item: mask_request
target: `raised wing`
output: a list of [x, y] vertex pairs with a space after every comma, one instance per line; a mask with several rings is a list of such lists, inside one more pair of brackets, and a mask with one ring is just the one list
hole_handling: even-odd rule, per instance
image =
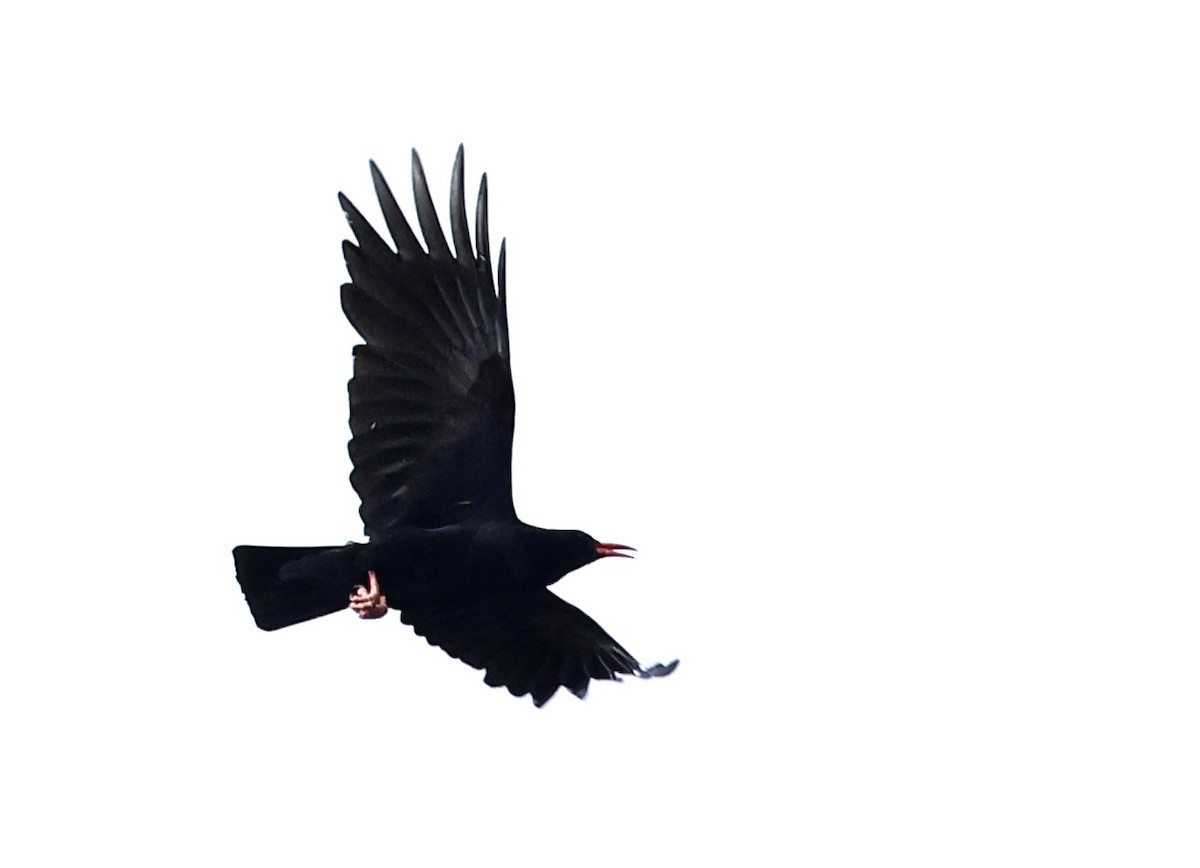
[[486, 669], [485, 684], [505, 687], [515, 696], [530, 694], [535, 706], [541, 707], [562, 685], [581, 699], [585, 697], [591, 679], [620, 681], [620, 674], [645, 678], [665, 676], [673, 672], [679, 661], [644, 668], [588, 615], [542, 587], [515, 593], [508, 591], [476, 598], [421, 605], [401, 610], [401, 620], [430, 642], [476, 669]]
[[417, 215], [426, 246], [422, 248], [378, 168], [371, 162], [372, 181], [396, 250], [390, 247], [343, 194], [338, 196], [358, 244], [345, 241], [343, 247], [351, 282], [342, 286], [342, 310], [366, 343], [354, 348], [354, 374], [349, 384], [352, 474], [351, 481], [362, 502], [360, 512], [368, 537], [378, 537], [399, 526], [438, 527], [471, 519], [515, 519], [511, 490], [511, 458], [514, 410], [505, 297], [505, 254], [502, 242], [498, 268], [499, 295], [493, 285], [488, 236], [486, 175], [481, 179], [475, 215], [475, 251], [470, 240], [463, 190], [463, 149], [459, 147], [453, 173], [450, 207], [453, 253], [443, 234], [418, 155], [412, 151], [412, 176]]

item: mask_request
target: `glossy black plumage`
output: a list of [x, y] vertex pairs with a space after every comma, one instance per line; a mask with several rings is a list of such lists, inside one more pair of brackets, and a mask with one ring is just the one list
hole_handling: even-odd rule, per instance
[[395, 250], [383, 239], [345, 196], [338, 195], [356, 240], [342, 245], [351, 281], [342, 287], [342, 310], [365, 342], [354, 349], [354, 373], [349, 385], [353, 487], [362, 499], [360, 513], [370, 543], [324, 549], [284, 550], [245, 546], [234, 549], [239, 581], [258, 624], [267, 630], [333, 612], [333, 601], [374, 570], [389, 603], [419, 635], [475, 668], [486, 669], [485, 681], [542, 704], [562, 685], [582, 698], [590, 680], [667, 675], [677, 664], [644, 668], [592, 619], [548, 590], [548, 585], [608, 552], [586, 533], [538, 529], [518, 521], [512, 502], [511, 461], [515, 406], [510, 364], [503, 241], [494, 285], [487, 220], [487, 181], [483, 176], [476, 203], [474, 249], [471, 244], [463, 182], [463, 153], [460, 146], [453, 170], [449, 217], [453, 250], [443, 233], [418, 156], [413, 152], [412, 178], [417, 219], [426, 245], [423, 249], [377, 166], [370, 164], [373, 183]]

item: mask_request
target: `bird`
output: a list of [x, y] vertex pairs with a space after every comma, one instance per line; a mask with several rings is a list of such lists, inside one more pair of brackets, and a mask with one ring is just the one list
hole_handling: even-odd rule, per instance
[[484, 673], [484, 682], [542, 707], [561, 686], [583, 700], [592, 680], [621, 680], [622, 674], [648, 679], [672, 674], [679, 660], [644, 667], [593, 619], [549, 589], [564, 576], [602, 558], [631, 557], [632, 546], [601, 542], [583, 531], [539, 528], [519, 520], [513, 504], [511, 466], [515, 411], [505, 281], [506, 239], [500, 246], [494, 282], [490, 249], [487, 174], [482, 175], [476, 200], [474, 245], [470, 236], [464, 189], [464, 153], [460, 144], [453, 167], [449, 208], [451, 247], [443, 231], [417, 150], [412, 151], [411, 176], [421, 244], [374, 160], [369, 163], [373, 185], [392, 244], [388, 244], [343, 193], [337, 195], [354, 239], [342, 242], [349, 281], [341, 286], [341, 309], [363, 342], [354, 347], [349, 393], [351, 484], [359, 498], [366, 542], [317, 547], [237, 546], [233, 550], [237, 581], [258, 628], [271, 631], [349, 609], [364, 619], [376, 619], [398, 609], [401, 622], [454, 658]]

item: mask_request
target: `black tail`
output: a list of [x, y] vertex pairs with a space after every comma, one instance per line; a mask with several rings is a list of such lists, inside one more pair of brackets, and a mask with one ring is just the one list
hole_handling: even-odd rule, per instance
[[270, 631], [347, 609], [354, 585], [362, 581], [349, 556], [349, 547], [303, 547], [297, 548], [250, 546], [239, 546], [233, 549], [237, 578], [255, 621], [261, 629]]

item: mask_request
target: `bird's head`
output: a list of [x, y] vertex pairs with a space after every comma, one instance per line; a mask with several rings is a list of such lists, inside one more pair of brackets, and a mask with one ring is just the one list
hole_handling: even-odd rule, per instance
[[547, 585], [573, 571], [602, 558], [611, 557], [633, 557], [629, 552], [636, 551], [632, 547], [617, 543], [601, 543], [587, 533], [575, 530], [544, 531], [537, 545], [538, 558], [542, 563]]

